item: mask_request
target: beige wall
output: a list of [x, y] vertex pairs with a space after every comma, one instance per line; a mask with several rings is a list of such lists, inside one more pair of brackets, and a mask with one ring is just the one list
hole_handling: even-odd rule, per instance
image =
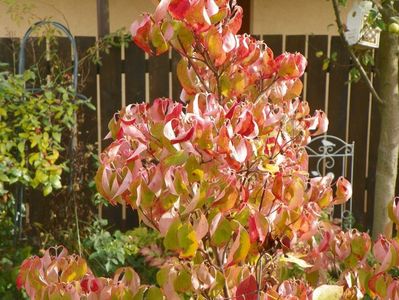
[[[330, 1], [322, 0], [253, 0], [252, 25], [252, 33], [283, 34], [336, 34], [334, 19]], [[18, 5], [33, 5], [32, 9], [23, 14], [23, 21], [15, 22], [8, 13], [6, 5], [0, 2], [0, 36], [21, 36], [31, 22], [43, 18], [52, 18], [68, 25], [73, 34], [95, 36], [97, 31], [96, 10], [96, 0], [15, 0]], [[124, 27], [128, 28], [132, 21], [138, 18], [142, 11], [153, 12], [157, 0], [109, 0], [110, 6], [110, 19], [111, 31]]]
[[[335, 19], [332, 7], [331, 1], [321, 0], [254, 0], [252, 13], [253, 19], [251, 31], [255, 34], [337, 34], [335, 23]], [[348, 7], [350, 7], [353, 1], [349, 0]]]
[[[21, 36], [33, 21], [45, 18], [50, 18], [61, 22], [67, 25], [73, 34], [83, 36], [95, 36], [97, 33], [97, 13], [96, 0], [15, 0], [21, 5], [33, 5], [32, 9], [23, 14], [23, 20], [15, 21], [7, 11], [7, 7], [4, 3], [0, 2], [0, 36]], [[155, 0], [109, 0], [110, 6], [110, 23], [111, 31], [119, 29], [123, 27], [129, 28], [131, 22], [138, 18], [143, 11], [152, 12], [155, 7]]]

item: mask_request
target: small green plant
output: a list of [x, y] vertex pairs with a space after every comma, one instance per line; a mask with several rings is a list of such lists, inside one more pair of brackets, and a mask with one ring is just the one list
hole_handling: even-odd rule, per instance
[[35, 74], [31, 71], [27, 71], [22, 75], [13, 75], [7, 72], [0, 73], [0, 195], [3, 196], [8, 193], [11, 185], [18, 182], [25, 186], [42, 190], [44, 195], [48, 195], [54, 190], [62, 188], [61, 175], [63, 171], [67, 169], [66, 159], [60, 159], [60, 154], [64, 147], [61, 136], [75, 125], [74, 114], [80, 104], [90, 104], [86, 101], [75, 99], [75, 93], [70, 87], [53, 83], [42, 87], [43, 92], [37, 93], [24, 89], [35, 81]]
[[144, 282], [151, 283], [155, 283], [155, 275], [164, 260], [162, 256], [163, 252], [161, 246], [161, 242], [160, 235], [156, 232], [145, 227], [141, 227], [130, 230], [124, 233], [118, 230], [113, 233], [113, 234], [106, 229], [108, 222], [104, 219], [98, 219], [93, 224], [92, 228], [83, 244], [88, 256], [88, 263], [94, 273], [98, 276], [111, 276], [117, 269], [127, 265], [134, 267], [136, 271], [140, 273]]

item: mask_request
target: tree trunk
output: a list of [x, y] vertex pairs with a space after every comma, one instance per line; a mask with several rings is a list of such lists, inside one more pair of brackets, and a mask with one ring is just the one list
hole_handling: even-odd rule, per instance
[[389, 234], [392, 227], [389, 220], [387, 210], [387, 206], [394, 196], [398, 166], [399, 134], [399, 108], [398, 85], [398, 35], [386, 32], [382, 32], [380, 46], [377, 59], [378, 65], [378, 70], [379, 94], [384, 103], [379, 107], [381, 119], [380, 138], [378, 149], [378, 156], [376, 168], [376, 181], [374, 203], [373, 236], [374, 240], [380, 234], [385, 232]]

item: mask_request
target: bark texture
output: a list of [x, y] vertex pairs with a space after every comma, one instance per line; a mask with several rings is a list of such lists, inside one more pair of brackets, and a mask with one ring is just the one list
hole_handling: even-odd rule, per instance
[[398, 166], [399, 134], [399, 107], [398, 84], [398, 35], [386, 32], [382, 32], [380, 47], [377, 58], [378, 68], [379, 95], [383, 101], [379, 108], [381, 117], [380, 138], [378, 149], [378, 156], [376, 170], [376, 181], [374, 203], [373, 238], [377, 238], [379, 234], [384, 232], [389, 233], [389, 219], [387, 211], [387, 206], [394, 196]]

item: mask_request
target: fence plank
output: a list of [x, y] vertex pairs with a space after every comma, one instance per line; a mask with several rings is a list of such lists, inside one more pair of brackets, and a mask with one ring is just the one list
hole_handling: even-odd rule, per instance
[[[87, 97], [90, 98], [91, 104], [96, 107], [97, 105], [97, 98], [96, 67], [90, 58], [87, 58], [81, 62], [79, 70], [78, 92]], [[97, 127], [97, 116], [96, 112], [86, 107], [84, 107], [82, 111], [82, 117], [84, 121], [81, 125], [79, 130], [80, 132], [80, 140], [84, 141], [87, 144], [91, 144], [93, 145], [98, 144], [97, 135], [98, 130]], [[76, 41], [79, 59], [83, 59], [87, 54], [87, 50], [95, 44], [95, 37], [75, 37]]]
[[296, 53], [294, 52], [299, 52], [305, 55], [306, 41], [306, 36], [304, 35], [290, 35], [286, 36], [286, 47], [285, 47], [287, 52]]
[[318, 57], [317, 53], [321, 51], [322, 53], [326, 55], [328, 50], [328, 36], [324, 35], [313, 35], [308, 37], [308, 55], [307, 78], [307, 100], [312, 110], [319, 109], [325, 110], [325, 106], [326, 80], [327, 79], [326, 72], [322, 70], [323, 64], [323, 57]]
[[262, 37], [267, 46], [272, 49], [273, 52], [275, 57], [281, 54], [282, 53], [283, 37], [282, 35], [263, 35]]
[[[108, 122], [121, 107], [121, 75], [122, 71], [121, 54], [121, 49], [118, 47], [112, 47], [109, 53], [102, 56], [102, 64], [100, 67], [100, 89], [101, 111], [101, 129], [102, 139], [108, 132]], [[115, 228], [121, 228], [122, 224], [122, 208], [119, 206], [109, 206], [103, 208], [103, 217], [109, 220], [109, 224], [113, 224]], [[102, 140], [101, 145], [102, 150], [111, 143], [108, 139], [107, 141]]]
[[[121, 63], [121, 49], [118, 47], [112, 47], [109, 53], [102, 56], [102, 64], [100, 67], [100, 88], [101, 110], [101, 130], [102, 138], [105, 137], [108, 132], [108, 122], [121, 107], [121, 74], [122, 70]], [[109, 145], [110, 141], [101, 140], [101, 149], [103, 149]]]
[[0, 38], [0, 62], [2, 63], [6, 63], [9, 65], [5, 69], [11, 72], [16, 72], [17, 68], [17, 64], [18, 48], [17, 50], [18, 41], [17, 39], [7, 38]]
[[369, 93], [366, 85], [364, 81], [360, 81], [351, 85], [350, 112], [349, 142], [355, 141], [355, 149], [354, 170], [352, 186], [353, 186], [353, 198], [352, 196], [353, 210], [352, 212], [355, 219], [357, 227], [367, 231], [367, 216], [364, 210], [366, 179], [367, 141], [367, 132], [369, 100]]
[[348, 72], [349, 58], [343, 45], [340, 37], [332, 37], [331, 46], [331, 53], [337, 53], [337, 61], [330, 64], [329, 98], [328, 103], [328, 116], [331, 121], [329, 128], [329, 134], [339, 137], [345, 141], [346, 119], [348, 88], [347, 82], [348, 78], [347, 76]]
[[130, 43], [128, 47], [125, 50], [125, 63], [126, 85], [126, 104], [145, 102], [145, 84], [146, 62], [144, 51], [137, 47], [134, 43]]
[[176, 72], [178, 62], [180, 61], [181, 57], [179, 53], [173, 50], [172, 53], [171, 67], [172, 77], [172, 97], [175, 101], [179, 99], [180, 99], [181, 90], [182, 90], [180, 83], [177, 76], [177, 70]]
[[[72, 78], [73, 68], [73, 66], [71, 54], [71, 44], [68, 38], [66, 37], [58, 37], [56, 40], [56, 44], [51, 46], [53, 51], [54, 46], [55, 47], [56, 55], [59, 59], [58, 64], [60, 65], [61, 69], [66, 71], [65, 74], [70, 76], [70, 78]], [[51, 62], [50, 66], [53, 64]]]
[[170, 63], [168, 53], [166, 53], [160, 56], [151, 56], [149, 60], [149, 90], [150, 102], [159, 97], [169, 97], [169, 79]]

